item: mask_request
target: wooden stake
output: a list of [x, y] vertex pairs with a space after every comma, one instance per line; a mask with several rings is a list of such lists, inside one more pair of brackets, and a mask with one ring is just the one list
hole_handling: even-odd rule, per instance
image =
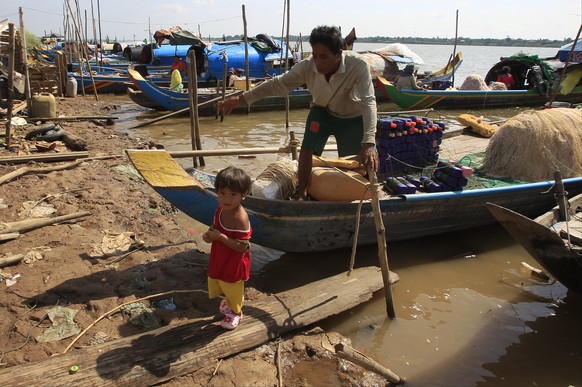
[[8, 148], [10, 147], [11, 137], [11, 121], [13, 114], [13, 106], [14, 94], [13, 83], [14, 75], [15, 41], [15, 37], [14, 24], [9, 23], [9, 41], [8, 50], [9, 48], [8, 57], [8, 89], [7, 112], [7, 117], [5, 137], [5, 147]]
[[[248, 45], [247, 26], [246, 13], [245, 9], [245, 5], [243, 3], [242, 8], [243, 25], [244, 31], [244, 37], [245, 59], [245, 66], [246, 86], [246, 90], [250, 90], [250, 77], [249, 60]], [[247, 105], [247, 114], [250, 114], [250, 105]]]
[[368, 175], [371, 183], [372, 201], [372, 205], [377, 234], [378, 246], [378, 256], [383, 278], [384, 286], [384, 291], [386, 300], [387, 314], [390, 319], [396, 318], [393, 304], [393, 300], [389, 275], [389, 269], [387, 253], [387, 246], [385, 232], [385, 228], [383, 223], [381, 210], [379, 202], [379, 186], [376, 174], [371, 168], [368, 168]]
[[25, 31], [23, 14], [22, 7], [19, 7], [20, 25], [20, 29], [22, 49], [23, 62], [25, 82], [25, 95], [27, 103], [27, 110], [29, 113], [32, 109], [31, 102], [31, 95], [29, 74], [27, 56], [26, 32]]
[[92, 214], [87, 211], [78, 212], [66, 215], [50, 218], [43, 218], [29, 219], [21, 221], [5, 223], [6, 228], [0, 230], [0, 234], [4, 234], [18, 232], [26, 232], [34, 229], [67, 221], [90, 215]]
[[[189, 82], [188, 86], [191, 130], [192, 150], [201, 150], [200, 130], [199, 129], [200, 124], [199, 122], [197, 82], [197, 77], [196, 54], [194, 49], [189, 52], [189, 57], [188, 76]], [[205, 165], [204, 159], [201, 156], [199, 159], [201, 167]], [[193, 166], [197, 168], [198, 164], [194, 157], [193, 160]]]

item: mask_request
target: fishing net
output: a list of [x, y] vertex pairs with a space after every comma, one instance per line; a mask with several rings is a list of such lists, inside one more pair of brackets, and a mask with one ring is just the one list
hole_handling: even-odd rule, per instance
[[481, 171], [491, 177], [506, 177], [526, 181], [553, 180], [555, 171], [560, 170], [564, 178], [582, 176], [582, 111], [578, 109], [561, 108], [524, 112], [506, 121], [492, 138], [487, 148]]
[[482, 77], [480, 75], [473, 74], [469, 75], [468, 75], [462, 84], [459, 88], [459, 90], [489, 90], [489, 88]]
[[253, 182], [251, 191], [253, 196], [275, 199], [284, 199], [290, 196], [295, 190], [298, 184], [297, 175], [297, 162], [289, 159], [282, 159], [273, 163], [269, 164], [265, 170], [259, 174]]

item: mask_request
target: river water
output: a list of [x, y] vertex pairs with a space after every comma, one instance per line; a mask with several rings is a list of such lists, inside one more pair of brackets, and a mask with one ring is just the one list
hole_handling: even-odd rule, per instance
[[[568, 290], [558, 282], [548, 283], [532, 279], [524, 269], [521, 262], [540, 267], [500, 226], [494, 225], [471, 230], [410, 241], [389, 243], [388, 248], [389, 268], [400, 276], [400, 281], [392, 287], [396, 319], [390, 320], [386, 314], [386, 304], [382, 291], [370, 302], [321, 322], [323, 329], [337, 331], [352, 340], [353, 346], [406, 379], [409, 386], [582, 386], [582, 297]], [[284, 146], [291, 130], [301, 139], [307, 110], [292, 110], [287, 121], [284, 111], [232, 115], [221, 121], [209, 116], [200, 118], [202, 149], [211, 149]], [[350, 262], [351, 249], [313, 254], [289, 254], [253, 246], [253, 275], [260, 275], [274, 293], [346, 271]], [[160, 115], [133, 104], [126, 96], [105, 96], [121, 106], [117, 126], [137, 137], [153, 138], [168, 150], [191, 150], [189, 117], [173, 118], [140, 128], [128, 130], [133, 124]], [[556, 55], [557, 49], [482, 47], [456, 47], [466, 58], [456, 76], [458, 86], [468, 74], [484, 75], [499, 58], [521, 51], [545, 57]], [[205, 169], [214, 171], [228, 164], [240, 165], [255, 177], [278, 156], [266, 155], [255, 158], [207, 157]], [[408, 45], [427, 62], [420, 70], [435, 70], [444, 66], [452, 53], [453, 46]], [[507, 109], [464, 111], [441, 111], [442, 118], [454, 128], [456, 115], [463, 113], [481, 115], [490, 120], [509, 118], [526, 109]], [[358, 248], [356, 266], [378, 265], [377, 248]], [[201, 231], [206, 227], [183, 217], [182, 225]], [[356, 44], [355, 50], [379, 49], [383, 44]], [[379, 104], [379, 111], [399, 110], [393, 104]], [[192, 166], [192, 159], [179, 159], [182, 166]]]

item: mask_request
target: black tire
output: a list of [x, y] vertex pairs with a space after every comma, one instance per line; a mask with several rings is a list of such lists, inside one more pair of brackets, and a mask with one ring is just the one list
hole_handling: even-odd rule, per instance
[[31, 140], [40, 135], [42, 135], [47, 132], [55, 129], [55, 124], [53, 123], [47, 123], [34, 127], [36, 128], [26, 133], [25, 138], [27, 140]]

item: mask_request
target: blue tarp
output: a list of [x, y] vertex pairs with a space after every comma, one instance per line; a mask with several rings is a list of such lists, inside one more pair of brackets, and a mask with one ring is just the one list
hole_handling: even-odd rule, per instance
[[573, 42], [565, 45], [560, 48], [558, 52], [559, 60], [563, 62], [570, 61], [568, 62], [582, 63], [582, 40], [578, 40], [572, 52], [572, 55], [569, 59], [568, 56], [572, 50]]

